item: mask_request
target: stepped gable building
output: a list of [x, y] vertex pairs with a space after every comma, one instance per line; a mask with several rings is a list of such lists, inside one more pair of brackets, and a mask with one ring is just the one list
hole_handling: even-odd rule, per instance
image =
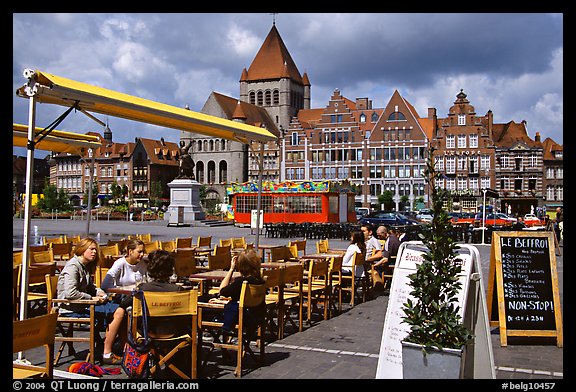
[[[558, 207], [563, 207], [563, 146], [555, 142], [551, 138], [546, 138], [542, 144], [543, 148], [543, 178], [542, 189], [544, 193], [544, 206], [547, 211], [553, 211]], [[537, 133], [536, 140], [539, 141], [541, 136]]]
[[532, 211], [535, 212], [537, 207], [543, 206], [543, 146], [538, 132], [535, 141], [528, 136], [526, 121], [519, 123], [512, 121], [505, 124], [494, 124], [493, 136], [496, 147], [495, 178], [495, 189], [499, 192], [501, 212], [508, 211], [514, 215], [522, 216]]
[[[493, 115], [490, 110], [483, 116], [478, 116], [462, 89], [457, 95], [453, 105], [445, 118], [437, 118], [435, 122], [432, 143], [436, 149], [434, 158], [437, 170], [444, 173], [444, 177], [436, 184], [452, 192], [452, 204], [444, 207], [449, 211], [476, 212], [483, 199], [482, 189], [495, 189], [495, 146], [493, 138], [494, 127], [493, 120]], [[429, 111], [429, 116], [435, 117], [436, 109], [432, 108]]]

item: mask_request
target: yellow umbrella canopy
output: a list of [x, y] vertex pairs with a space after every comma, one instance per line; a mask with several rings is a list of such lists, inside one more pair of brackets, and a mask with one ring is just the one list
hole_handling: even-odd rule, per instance
[[[81, 154], [85, 148], [94, 148], [102, 147], [98, 137], [94, 135], [89, 135], [57, 130], [52, 130], [50, 133], [35, 144], [35, 149], [58, 152], [72, 153]], [[28, 126], [20, 124], [13, 123], [13, 146], [18, 147], [27, 147], [28, 141]], [[44, 129], [39, 127], [35, 127], [35, 141]]]

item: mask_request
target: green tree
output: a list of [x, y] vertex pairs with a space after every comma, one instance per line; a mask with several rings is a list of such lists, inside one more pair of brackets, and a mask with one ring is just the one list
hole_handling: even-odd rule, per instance
[[384, 209], [387, 210], [391, 210], [393, 207], [394, 203], [393, 198], [393, 193], [389, 190], [387, 190], [378, 196], [378, 202], [380, 205], [384, 205]]
[[149, 195], [150, 199], [150, 205], [152, 206], [159, 207], [161, 203], [159, 199], [162, 195], [162, 185], [160, 181], [151, 181], [150, 187], [150, 191]]
[[[98, 182], [94, 180], [92, 190], [92, 198], [91, 205], [92, 207], [96, 206], [98, 199]], [[88, 188], [87, 188], [84, 193], [84, 197], [85, 203], [87, 206], [89, 195]]]
[[39, 200], [38, 204], [38, 208], [43, 211], [50, 211], [54, 210], [63, 211], [70, 210], [69, 199], [67, 193], [62, 189], [58, 190], [55, 185], [52, 185], [47, 182], [43, 189], [43, 193], [44, 197]]

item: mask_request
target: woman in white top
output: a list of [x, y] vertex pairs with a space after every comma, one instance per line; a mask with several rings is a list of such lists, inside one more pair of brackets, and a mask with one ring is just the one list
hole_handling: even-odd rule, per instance
[[127, 242], [126, 248], [127, 254], [123, 257], [116, 260], [105, 276], [101, 285], [101, 288], [105, 291], [112, 287], [127, 286], [141, 283], [141, 279], [138, 283], [136, 277], [139, 273], [141, 277], [145, 277], [147, 270], [147, 264], [142, 260], [145, 253], [144, 242], [138, 239], [134, 239]]
[[[342, 269], [342, 273], [345, 275], [352, 275], [352, 269], [353, 257], [355, 253], [359, 253], [365, 255], [366, 251], [366, 247], [365, 243], [364, 234], [360, 231], [354, 231], [351, 235], [351, 242], [343, 258]], [[355, 272], [356, 276], [360, 276], [364, 273], [364, 269], [362, 265], [356, 266], [356, 270]]]

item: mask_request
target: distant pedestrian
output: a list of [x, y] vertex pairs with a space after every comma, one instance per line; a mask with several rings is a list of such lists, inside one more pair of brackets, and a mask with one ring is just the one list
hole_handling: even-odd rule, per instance
[[563, 209], [559, 206], [556, 210], [556, 217], [554, 223], [554, 231], [555, 231], [558, 243], [562, 240], [563, 234]]

